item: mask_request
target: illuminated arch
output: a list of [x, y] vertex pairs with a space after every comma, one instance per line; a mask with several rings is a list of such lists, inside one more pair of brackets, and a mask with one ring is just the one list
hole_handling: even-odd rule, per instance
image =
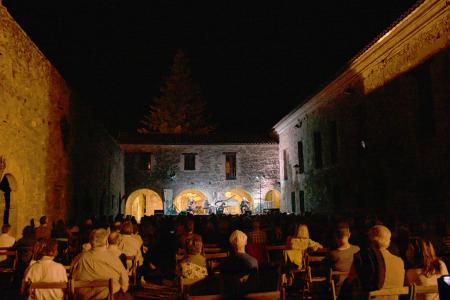
[[231, 199], [231, 201], [230, 205], [224, 209], [224, 213], [227, 214], [240, 214], [241, 212], [240, 208], [240, 204], [243, 198], [245, 197], [249, 202], [249, 207], [252, 208], [254, 207], [253, 199], [251, 195], [246, 190], [239, 188], [234, 188], [232, 189], [226, 190], [224, 194], [224, 198], [218, 200], [226, 200], [230, 202]]
[[125, 210], [125, 214], [134, 216], [139, 223], [140, 220], [144, 215], [149, 216], [154, 215], [155, 210], [163, 210], [163, 203], [162, 199], [155, 191], [148, 189], [139, 189], [130, 194], [127, 199], [126, 204]]
[[266, 205], [264, 205], [268, 208], [280, 208], [280, 192], [276, 190], [271, 190], [267, 192], [264, 198]]
[[177, 213], [179, 213], [187, 210], [188, 206], [189, 199], [193, 199], [194, 201], [193, 205], [194, 213], [197, 211], [197, 213], [204, 213], [203, 209], [204, 205], [204, 200], [207, 199], [207, 198], [204, 193], [196, 189], [186, 189], [179, 193], [174, 199], [173, 204], [174, 202], [174, 207]]

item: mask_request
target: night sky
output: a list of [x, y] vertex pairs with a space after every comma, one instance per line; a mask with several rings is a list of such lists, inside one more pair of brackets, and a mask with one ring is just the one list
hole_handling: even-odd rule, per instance
[[59, 0], [3, 0], [4, 5], [42, 51], [57, 68], [72, 88], [85, 99], [114, 135], [119, 131], [135, 131], [153, 98], [158, 95], [162, 79], [167, 76], [175, 50], [182, 49], [191, 61], [192, 77], [197, 81], [220, 132], [239, 131], [265, 133], [285, 115], [334, 76], [355, 55], [417, 1], [411, 0], [300, 1], [177, 1]]

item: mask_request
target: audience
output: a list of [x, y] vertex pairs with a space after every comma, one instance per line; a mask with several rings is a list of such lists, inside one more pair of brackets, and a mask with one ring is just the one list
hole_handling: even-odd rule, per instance
[[[67, 282], [68, 279], [66, 271], [63, 265], [53, 261], [57, 254], [58, 245], [57, 241], [48, 239], [40, 239], [35, 246], [35, 255], [34, 259], [30, 265], [25, 271], [24, 282], [28, 284], [34, 282]], [[60, 289], [36, 289], [29, 295], [28, 299], [45, 300], [60, 300], [64, 299], [64, 291]]]
[[[55, 242], [43, 238], [51, 231], [52, 237], [69, 241], [68, 260], [63, 264], [72, 264], [72, 274], [76, 280], [89, 280], [113, 278], [115, 298], [127, 299], [128, 279], [125, 255], [138, 257], [139, 264], [143, 264], [142, 249], [145, 255], [145, 262], [139, 270], [137, 279], [143, 286], [146, 282], [173, 286], [177, 275], [183, 279], [197, 281], [212, 288], [220, 286], [218, 278], [226, 278], [226, 290], [221, 293], [231, 292], [231, 286], [237, 287], [239, 293], [246, 292], [252, 278], [263, 278], [272, 265], [290, 276], [303, 268], [303, 259], [306, 253], [320, 249], [325, 244], [330, 250], [323, 266], [329, 266], [338, 271], [349, 272], [347, 280], [344, 276], [335, 279], [339, 299], [349, 299], [357, 293], [388, 287], [397, 287], [414, 283], [418, 285], [436, 285], [436, 278], [448, 272], [444, 260], [448, 259], [449, 251], [445, 217], [432, 222], [424, 217], [412, 218], [369, 215], [362, 217], [356, 215], [348, 218], [309, 215], [303, 216], [280, 214], [276, 215], [246, 216], [215, 215], [205, 216], [163, 216], [143, 217], [140, 224], [128, 216], [89, 218], [79, 228], [74, 222], [67, 226], [62, 219], [51, 226], [44, 215], [40, 220], [40, 226], [36, 229], [30, 226], [24, 228], [22, 238], [15, 242], [9, 234], [10, 226], [4, 224], [0, 238], [0, 247], [10, 247], [13, 242], [13, 249], [18, 250], [19, 259], [15, 276], [15, 283], [21, 283], [26, 268], [25, 278], [28, 282], [37, 280], [38, 268], [47, 265], [58, 270], [59, 255], [54, 259], [58, 251], [50, 252]], [[203, 236], [225, 251], [232, 249], [228, 258], [218, 262], [220, 275], [208, 274], [203, 249]], [[266, 264], [267, 253], [265, 248], [267, 244], [285, 244], [287, 250], [271, 255], [270, 264]], [[102, 289], [77, 291], [81, 299], [106, 297], [106, 291]], [[178, 247], [185, 249], [185, 257], [175, 266], [175, 252]], [[390, 229], [381, 224], [390, 224], [396, 247], [392, 246]], [[426, 300], [437, 299], [437, 294], [421, 298]], [[282, 265], [282, 253], [288, 265]], [[278, 274], [277, 269], [270, 269], [270, 273]], [[407, 269], [405, 274], [403, 261], [400, 257], [404, 259]], [[39, 233], [40, 241], [36, 237], [35, 230]], [[53, 274], [41, 274], [43, 278]], [[56, 290], [55, 299], [60, 298]], [[144, 275], [145, 281], [141, 280], [140, 275]]]
[[[128, 273], [121, 262], [118, 257], [113, 255], [107, 248], [108, 231], [103, 228], [92, 230], [90, 237], [90, 242], [92, 249], [82, 253], [76, 258], [72, 270], [73, 279], [86, 281], [101, 280], [112, 278], [113, 282], [113, 292], [115, 295], [116, 299], [130, 299], [131, 296], [126, 293], [128, 289], [129, 283]], [[97, 288], [93, 289], [87, 288], [77, 289], [77, 299], [105, 299], [108, 295], [108, 290], [103, 288]]]
[[[406, 272], [405, 283], [406, 285], [413, 284], [427, 286], [437, 285], [437, 278], [443, 275], [448, 275], [448, 271], [444, 262], [437, 258], [434, 248], [431, 242], [421, 238], [411, 240], [406, 253], [406, 255], [409, 266]], [[429, 295], [417, 295], [416, 300], [439, 300], [439, 294], [431, 294]]]

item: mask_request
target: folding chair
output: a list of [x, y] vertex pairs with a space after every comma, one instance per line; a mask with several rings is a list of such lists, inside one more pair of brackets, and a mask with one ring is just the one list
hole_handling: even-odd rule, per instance
[[72, 299], [76, 300], [76, 294], [75, 290], [81, 288], [87, 288], [91, 289], [96, 288], [107, 288], [108, 290], [108, 300], [113, 300], [113, 294], [112, 279], [105, 280], [85, 281], [81, 281], [73, 280], [73, 278], [70, 282], [70, 287], [72, 298]]
[[229, 255], [229, 253], [227, 252], [221, 252], [217, 253], [209, 253], [205, 254], [208, 272], [208, 274], [214, 274], [214, 272], [217, 268], [219, 264], [220, 260], [226, 259]]
[[413, 284], [412, 287], [412, 295], [410, 299], [413, 300], [415, 300], [417, 295], [438, 294], [438, 287], [437, 285], [429, 286], [422, 286]]
[[330, 269], [329, 276], [328, 280], [332, 297], [332, 300], [336, 300], [338, 295], [337, 296], [336, 290], [336, 286], [335, 282], [334, 277], [339, 276], [348, 276], [349, 272], [335, 271], [331, 268]]
[[129, 261], [131, 262], [131, 266], [129, 270], [129, 275], [131, 278], [131, 285], [130, 283], [131, 289], [134, 289], [136, 287], [137, 281], [137, 260], [136, 256], [126, 256], [127, 266]]
[[12, 282], [17, 267], [18, 259], [18, 255], [17, 251], [7, 250], [0, 250], [0, 254], [1, 256], [5, 256], [7, 257], [6, 261], [9, 261], [9, 265], [0, 267], [0, 274], [6, 274], [10, 276], [10, 281]]
[[374, 291], [369, 292], [368, 294], [368, 298], [369, 300], [377, 297], [386, 296], [395, 296], [408, 295], [408, 299], [411, 300], [413, 299], [413, 288], [404, 286], [405, 287], [391, 288], [386, 288]]

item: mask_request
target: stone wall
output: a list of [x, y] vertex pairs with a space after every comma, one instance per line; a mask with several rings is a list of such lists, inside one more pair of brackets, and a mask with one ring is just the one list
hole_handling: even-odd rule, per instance
[[[0, 156], [5, 157], [6, 165], [4, 173], [12, 190], [11, 195], [10, 221], [16, 234], [20, 232], [25, 224], [32, 218], [38, 219], [41, 215], [46, 214], [53, 219], [65, 217], [66, 211], [66, 204], [70, 196], [68, 186], [68, 171], [69, 161], [61, 130], [62, 120], [68, 116], [70, 91], [62, 78], [39, 50], [10, 16], [4, 7], [0, 3], [0, 149]], [[5, 202], [1, 198], [0, 209], [2, 216], [4, 210]]]
[[[164, 200], [163, 189], [172, 189], [174, 198], [183, 191], [190, 189], [195, 189], [203, 193], [209, 200], [214, 202], [225, 198], [224, 193], [232, 189], [240, 189], [249, 193], [256, 206], [260, 198], [264, 200], [266, 193], [272, 190], [279, 190], [278, 144], [206, 145], [142, 145], [122, 144], [121, 146], [125, 153], [125, 184], [126, 194], [129, 195], [137, 189], [146, 188], [156, 192]], [[153, 157], [152, 161], [154, 169], [163, 161], [172, 161], [176, 166], [173, 178], [164, 174], [155, 174], [150, 171], [140, 170], [138, 166], [138, 157], [143, 153], [152, 153]], [[225, 171], [225, 156], [226, 152], [235, 152], [237, 161], [237, 175], [235, 180], [226, 180]], [[196, 170], [188, 171], [184, 170], [182, 153], [196, 153]], [[264, 176], [261, 182], [261, 188], [256, 176]]]
[[[37, 222], [40, 216], [47, 215], [50, 221], [100, 214], [114, 214], [119, 212], [120, 199], [123, 195], [123, 157], [117, 143], [95, 119], [80, 99], [75, 97], [65, 81], [9, 14], [4, 6], [0, 5], [0, 155], [6, 163], [6, 169], [0, 171], [0, 218], [4, 215], [6, 198], [10, 198], [9, 221], [16, 236], [20, 236], [23, 227], [33, 218]], [[4, 193], [3, 189], [11, 189], [11, 193]]]
[[[304, 197], [304, 210], [313, 212], [352, 211], [359, 209], [374, 212], [422, 211], [449, 212], [450, 191], [448, 183], [450, 179], [450, 158], [447, 153], [450, 148], [450, 120], [447, 115], [450, 110], [450, 51], [448, 47], [450, 42], [450, 11], [448, 3], [438, 0], [425, 2], [377, 40], [373, 45], [351, 62], [346, 70], [309, 100], [288, 115], [275, 126], [280, 136], [280, 166], [284, 166], [283, 150], [286, 150], [288, 179], [281, 181], [282, 196], [287, 210], [291, 210], [291, 194], [295, 194], [296, 212], [300, 212], [300, 192]], [[322, 150], [321, 155], [323, 163], [321, 167], [316, 166], [314, 133], [320, 133]], [[293, 165], [299, 164], [298, 141], [303, 141], [304, 173], [298, 172]]]

